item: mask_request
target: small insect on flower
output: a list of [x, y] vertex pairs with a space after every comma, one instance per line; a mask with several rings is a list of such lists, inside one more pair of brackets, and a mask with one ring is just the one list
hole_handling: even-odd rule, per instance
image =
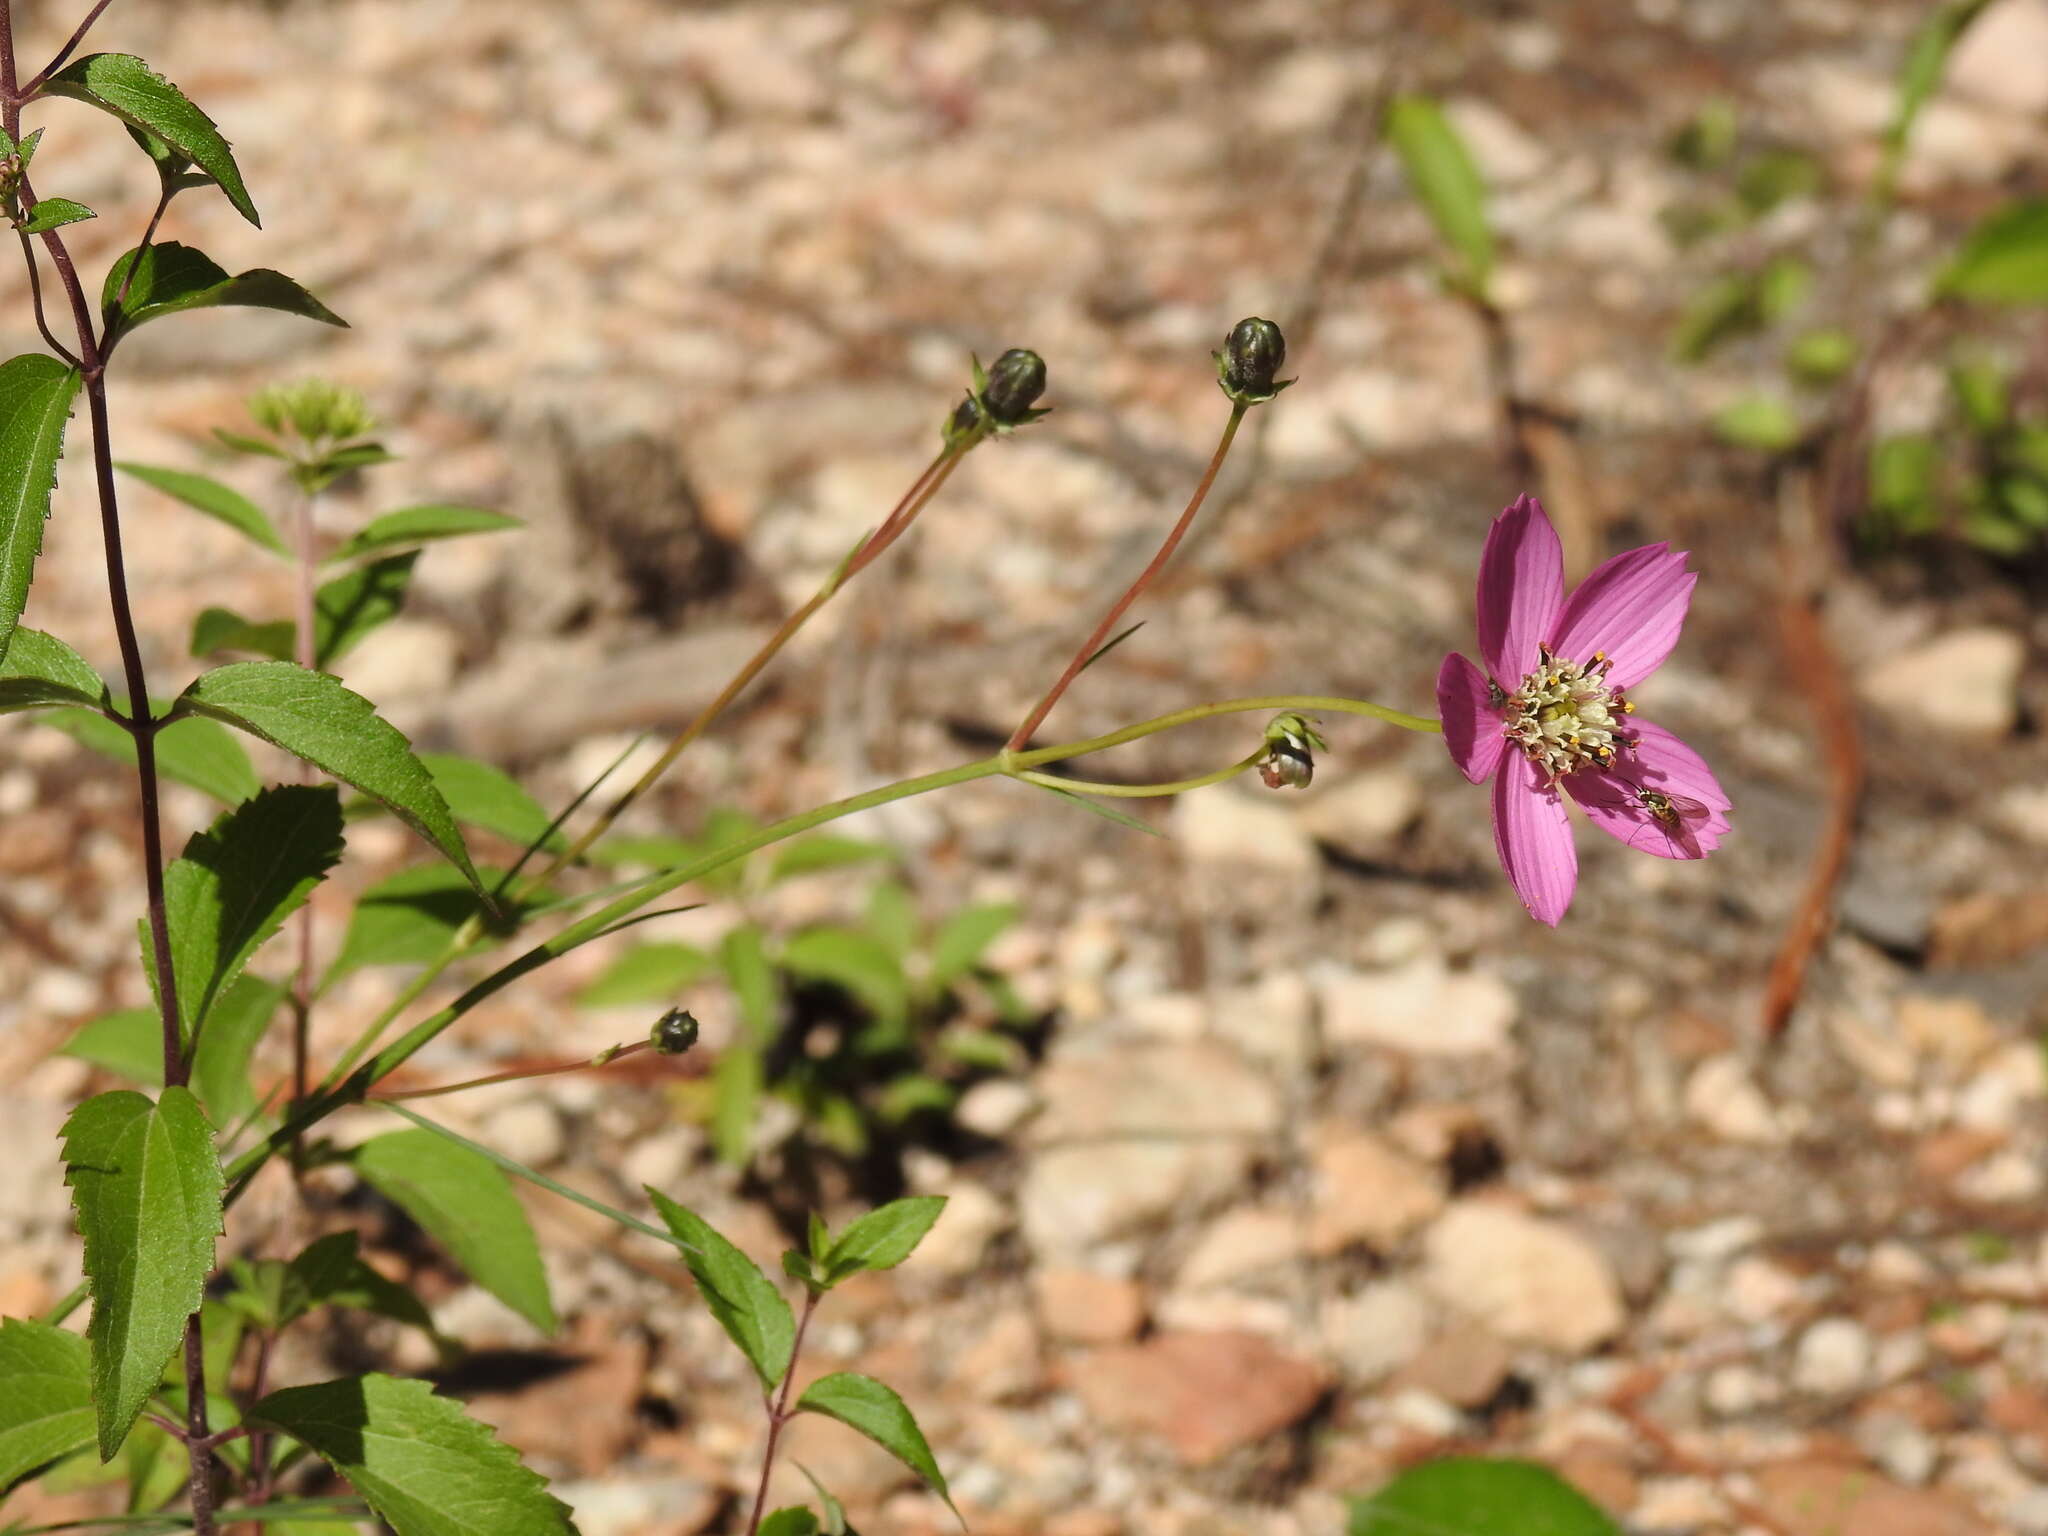
[[1643, 839], [1661, 840], [1670, 858], [1695, 859], [1703, 856], [1697, 837], [1712, 816], [1712, 809], [1701, 801], [1634, 784], [1633, 791], [1638, 804], [1649, 819], [1628, 839], [1628, 846], [1654, 852], [1657, 848], [1644, 846]]

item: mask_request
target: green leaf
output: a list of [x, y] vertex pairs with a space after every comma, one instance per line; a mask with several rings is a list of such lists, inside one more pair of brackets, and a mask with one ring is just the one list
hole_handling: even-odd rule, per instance
[[224, 523], [262, 547], [290, 559], [292, 553], [270, 517], [257, 504], [228, 485], [204, 475], [121, 460], [114, 467], [191, 508]]
[[1854, 366], [1857, 350], [1855, 339], [1842, 329], [1829, 328], [1805, 332], [1793, 341], [1786, 354], [1786, 367], [1799, 382], [1816, 387], [1826, 386], [1841, 378]]
[[438, 958], [455, 931], [477, 911], [476, 893], [460, 872], [445, 864], [430, 864], [403, 871], [369, 888], [357, 902], [340, 951], [331, 965], [328, 981], [367, 965], [426, 964]]
[[1743, 208], [1753, 217], [1760, 217], [1793, 198], [1810, 195], [1819, 189], [1823, 178], [1820, 164], [1811, 157], [1793, 150], [1774, 148], [1761, 151], [1741, 167], [1736, 179], [1736, 195]]
[[73, 200], [64, 198], [41, 198], [36, 202], [30, 216], [20, 227], [24, 234], [37, 234], [73, 223], [96, 218], [94, 210]]
[[1423, 1464], [1408, 1470], [1369, 1499], [1353, 1499], [1348, 1536], [1414, 1536], [1418, 1532], [1455, 1531], [1461, 1536], [1621, 1536], [1621, 1529], [1594, 1504], [1545, 1467], [1518, 1460], [1452, 1457]]
[[815, 1513], [805, 1506], [790, 1506], [772, 1512], [758, 1526], [758, 1536], [820, 1536], [821, 1526]]
[[828, 1375], [812, 1383], [799, 1398], [796, 1408], [836, 1419], [863, 1434], [899, 1459], [952, 1507], [948, 1486], [913, 1415], [897, 1394], [883, 1383], [856, 1373], [841, 1372]]
[[1994, 434], [2006, 425], [2010, 417], [2010, 388], [2006, 374], [1996, 363], [1982, 356], [1964, 355], [1952, 359], [1948, 371], [1951, 393], [1962, 416], [1972, 431], [1984, 435]]
[[[108, 690], [97, 672], [66, 644], [40, 631], [18, 626], [0, 669], [0, 713], [47, 706], [83, 706], [95, 710], [108, 701]], [[110, 720], [106, 723], [126, 737], [119, 724]]]
[[884, 844], [831, 834], [820, 834], [799, 840], [781, 848], [774, 857], [768, 877], [770, 884], [794, 877], [871, 861], [894, 859], [894, 850]]
[[375, 518], [325, 558], [331, 563], [352, 559], [376, 551], [473, 534], [493, 532], [523, 526], [518, 519], [492, 511], [465, 506], [432, 504], [404, 508]]
[[578, 1006], [594, 1008], [672, 1001], [676, 994], [702, 976], [711, 967], [711, 958], [704, 951], [683, 943], [646, 943], [622, 952], [604, 972], [577, 995]]
[[1985, 218], [1966, 239], [1960, 252], [1936, 280], [1935, 295], [1985, 303], [2022, 305], [2048, 303], [2048, 197], [2012, 202]]
[[375, 1137], [356, 1148], [350, 1158], [358, 1173], [442, 1244], [474, 1281], [546, 1333], [554, 1331], [556, 1320], [537, 1243], [530, 1222], [504, 1174], [485, 1158], [426, 1130], [406, 1130]]
[[1919, 434], [1899, 434], [1880, 438], [1870, 449], [1867, 492], [1871, 511], [1887, 533], [1910, 535], [1932, 532], [1940, 519], [1937, 489], [1941, 463], [1941, 447], [1932, 437]]
[[861, 1217], [849, 1225], [832, 1246], [825, 1261], [834, 1283], [843, 1276], [861, 1270], [891, 1269], [908, 1258], [942, 1213], [947, 1200], [940, 1196], [916, 1196], [895, 1200]]
[[687, 1245], [682, 1254], [711, 1313], [753, 1366], [765, 1390], [774, 1390], [790, 1367], [794, 1343], [794, 1319], [787, 1301], [756, 1265], [700, 1217], [648, 1186], [646, 1190], [656, 1209], [675, 1236]]
[[774, 1034], [777, 1010], [774, 978], [768, 964], [762, 932], [749, 922], [730, 929], [720, 943], [718, 957], [736, 999], [748, 1039], [756, 1045], [764, 1045]]
[[1812, 268], [1797, 258], [1780, 256], [1766, 263], [1757, 278], [1757, 305], [1759, 316], [1765, 325], [1774, 324], [1792, 313], [1803, 304], [1811, 289], [1813, 278]]
[[249, 1076], [250, 1062], [255, 1048], [287, 993], [284, 984], [244, 973], [218, 995], [194, 1053], [191, 1086], [213, 1122], [225, 1126], [235, 1123], [254, 1108], [257, 1100]]
[[210, 1130], [196, 1100], [187, 1089], [167, 1086], [156, 1104], [139, 1092], [120, 1090], [91, 1098], [74, 1109], [63, 1130], [66, 1175], [84, 1244], [84, 1268], [92, 1290], [93, 1309], [89, 1330], [100, 1459], [111, 1459], [157, 1384], [190, 1316], [199, 1307], [221, 1225], [222, 1173]]
[[822, 1536], [848, 1536], [848, 1528], [843, 1506], [823, 1485], [818, 1478], [800, 1463], [796, 1463], [798, 1469], [811, 1485], [824, 1509], [824, 1516], [821, 1524]]
[[797, 976], [841, 987], [884, 1024], [901, 1025], [909, 1014], [909, 984], [901, 965], [885, 943], [865, 932], [822, 926], [792, 936], [779, 957], [784, 968]]
[[[222, 726], [210, 720], [190, 716], [158, 729], [156, 740], [158, 770], [165, 777], [184, 783], [232, 806], [254, 795], [263, 787], [241, 743]], [[135, 761], [134, 740], [120, 724], [94, 711], [62, 710], [43, 717], [41, 722], [58, 728], [91, 750], [132, 766]]]
[[1735, 401], [1716, 414], [1713, 420], [1714, 429], [1723, 440], [1737, 446], [1779, 453], [1789, 449], [1799, 441], [1801, 430], [1797, 416], [1786, 402], [1774, 396], [1752, 395]]
[[94, 1441], [90, 1352], [85, 1338], [35, 1321], [0, 1319], [0, 1497], [31, 1472]]
[[933, 989], [942, 990], [974, 968], [990, 944], [1016, 922], [1020, 909], [1013, 903], [972, 904], [955, 914], [942, 926], [934, 940], [929, 979]]
[[256, 952], [308, 898], [313, 888], [342, 856], [343, 842], [339, 795], [332, 786], [273, 786], [220, 817], [209, 830], [194, 835], [179, 858], [166, 867], [164, 885], [182, 1026], [188, 1039], [201, 1038], [201, 1029], [217, 996], [236, 979]]
[[[272, 269], [256, 268], [231, 276], [202, 252], [175, 242], [163, 242], [125, 253], [115, 263], [103, 284], [102, 307], [112, 331], [118, 335], [161, 316], [196, 309], [231, 306], [264, 308], [289, 313], [343, 329], [348, 324], [296, 281]], [[132, 282], [127, 278], [131, 265], [136, 270]], [[127, 286], [126, 299], [120, 298], [124, 282]]]
[[280, 661], [233, 663], [202, 675], [186, 689], [174, 706], [176, 716], [201, 715], [241, 729], [286, 750], [382, 802], [429, 841], [481, 892], [482, 888], [444, 799], [402, 733], [377, 716], [372, 705], [330, 676]]
[[371, 632], [399, 614], [418, 551], [375, 561], [322, 585], [315, 596], [315, 668], [325, 671]]
[[1755, 276], [1745, 272], [1721, 274], [1697, 290], [1685, 306], [1671, 341], [1672, 354], [1681, 362], [1699, 363], [1726, 340], [1757, 329], [1761, 323]]
[[172, 84], [131, 54], [101, 53], [79, 59], [45, 82], [44, 93], [84, 100], [151, 135], [211, 177], [250, 223], [261, 226], [228, 144], [211, 119]]
[[1926, 20], [1916, 34], [1900, 74], [1893, 113], [1883, 135], [1884, 153], [1871, 195], [1880, 206], [1890, 201], [1918, 114], [1939, 85], [1951, 53], [1960, 38], [1986, 6], [1989, 0], [1950, 0]]
[[544, 1480], [521, 1463], [516, 1453], [454, 1401], [435, 1395], [427, 1383], [374, 1374], [276, 1391], [251, 1407], [247, 1421], [275, 1429], [306, 1445], [334, 1468], [400, 1536], [575, 1536], [567, 1507], [547, 1492]]
[[1461, 279], [1476, 292], [1483, 292], [1489, 282], [1495, 258], [1493, 237], [1485, 210], [1486, 190], [1463, 140], [1435, 102], [1419, 95], [1396, 96], [1386, 111], [1385, 133], [1401, 162], [1409, 184], [1445, 242], [1462, 262]]
[[214, 428], [211, 433], [221, 445], [238, 454], [264, 457], [290, 462], [292, 455], [277, 444], [248, 434], [232, 432], [221, 428]]
[[917, 942], [919, 923], [914, 901], [909, 891], [899, 880], [885, 879], [879, 881], [871, 888], [866, 906], [865, 920], [868, 931], [885, 944], [900, 963], [907, 962]]
[[318, 1238], [288, 1264], [259, 1272], [273, 1288], [270, 1309], [275, 1315], [266, 1325], [273, 1329], [281, 1328], [321, 1306], [342, 1306], [386, 1316], [440, 1338], [423, 1304], [409, 1290], [379, 1273], [359, 1257], [359, 1234], [349, 1229]]
[[62, 1047], [60, 1054], [85, 1061], [135, 1083], [154, 1088], [162, 1085], [164, 1060], [162, 1027], [159, 1014], [152, 1008], [133, 1008], [102, 1015], [79, 1028]]
[[0, 365], [0, 662], [5, 660], [26, 599], [55, 480], [55, 472], [72, 403], [81, 383], [80, 374], [45, 354], [25, 354]]
[[753, 1131], [764, 1080], [764, 1066], [759, 1048], [733, 1042], [717, 1057], [712, 1076], [713, 1108], [711, 1131], [714, 1146], [720, 1159], [729, 1166], [744, 1167], [751, 1153]]
[[189, 654], [196, 659], [204, 659], [228, 651], [251, 652], [277, 660], [290, 661], [295, 656], [296, 624], [289, 619], [264, 622], [251, 621], [233, 610], [217, 607], [206, 607], [195, 618], [188, 646]]
[[550, 830], [552, 818], [512, 777], [494, 766], [454, 754], [423, 754], [419, 756], [459, 823], [490, 831], [524, 847], [540, 846], [552, 850], [567, 846], [559, 831]]

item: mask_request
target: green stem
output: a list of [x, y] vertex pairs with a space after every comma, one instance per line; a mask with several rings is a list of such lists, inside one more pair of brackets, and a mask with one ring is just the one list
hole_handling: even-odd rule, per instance
[[1204, 775], [1176, 781], [1134, 785], [1088, 781], [1030, 771], [1017, 772], [1014, 776], [1024, 781], [1068, 792], [1107, 797], [1147, 798], [1174, 795], [1224, 782], [1258, 765], [1267, 756], [1268, 750], [1263, 744], [1258, 750], [1238, 762]]
[[1358, 715], [1422, 733], [1441, 732], [1440, 723], [1366, 701], [1330, 696], [1277, 695], [1234, 699], [1192, 706], [1089, 739], [1021, 752], [1002, 751], [990, 757], [883, 786], [786, 818], [676, 869], [658, 874], [483, 977], [447, 1006], [419, 1023], [341, 1083], [320, 1091], [263, 1142], [243, 1153], [227, 1170], [231, 1202], [268, 1157], [338, 1108], [363, 1100], [375, 1083], [400, 1067], [472, 1009], [514, 981], [601, 935], [652, 901], [767, 846], [853, 814], [940, 789], [988, 778], [1022, 776], [1027, 770], [1125, 744], [1198, 721], [1239, 713], [1293, 711]]

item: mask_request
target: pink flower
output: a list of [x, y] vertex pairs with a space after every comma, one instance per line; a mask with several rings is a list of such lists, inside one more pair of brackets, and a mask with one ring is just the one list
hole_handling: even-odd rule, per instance
[[1444, 735], [1453, 760], [1473, 784], [1493, 780], [1492, 819], [1501, 866], [1532, 917], [1553, 926], [1564, 916], [1577, 882], [1577, 859], [1560, 785], [1596, 826], [1641, 852], [1676, 859], [1697, 859], [1714, 850], [1728, 830], [1729, 801], [1704, 761], [1674, 734], [1636, 717], [1624, 694], [1663, 663], [1679, 636], [1696, 576], [1685, 570], [1685, 554], [1660, 543], [1620, 553], [1597, 568], [1567, 597], [1563, 590], [1561, 545], [1539, 502], [1525, 494], [1497, 518], [1485, 543], [1477, 585], [1479, 646], [1485, 671], [1453, 652], [1440, 667], [1436, 688]]

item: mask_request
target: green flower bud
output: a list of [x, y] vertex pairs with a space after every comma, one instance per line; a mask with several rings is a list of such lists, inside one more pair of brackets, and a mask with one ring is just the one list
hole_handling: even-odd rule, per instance
[[1031, 409], [1048, 383], [1046, 365], [1039, 355], [1027, 349], [1013, 348], [1003, 353], [989, 370], [986, 383], [980, 390], [981, 401], [993, 421], [1004, 428], [1020, 425], [1043, 413]]
[[1247, 405], [1269, 401], [1294, 380], [1276, 380], [1275, 375], [1284, 363], [1286, 351], [1283, 333], [1275, 323], [1256, 316], [1241, 320], [1231, 331], [1224, 350], [1214, 354], [1220, 386], [1233, 401]]
[[686, 1010], [677, 1007], [666, 1012], [650, 1030], [649, 1042], [658, 1053], [665, 1056], [676, 1056], [686, 1053], [698, 1042], [700, 1027], [694, 1015]]
[[1262, 780], [1270, 788], [1306, 788], [1312, 781], [1314, 770], [1314, 751], [1326, 749], [1327, 744], [1305, 716], [1290, 712], [1274, 717], [1265, 731], [1266, 754], [1258, 764]]
[[942, 440], [949, 445], [962, 445], [977, 439], [983, 434], [985, 417], [979, 402], [973, 394], [969, 394], [951, 412], [942, 428]]

